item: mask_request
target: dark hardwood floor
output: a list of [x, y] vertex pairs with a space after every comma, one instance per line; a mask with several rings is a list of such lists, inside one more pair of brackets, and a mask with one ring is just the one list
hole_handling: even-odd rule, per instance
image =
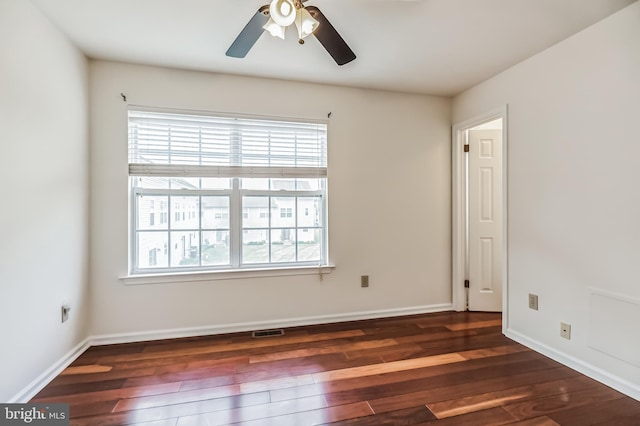
[[92, 347], [37, 395], [32, 402], [62, 402], [70, 404], [72, 425], [101, 425], [142, 424], [151, 426], [224, 425], [233, 424], [252, 425], [297, 426], [323, 424], [348, 425], [581, 425], [640, 425], [640, 403], [504, 337], [501, 333], [500, 314], [447, 312], [434, 314], [285, 329], [285, 336], [254, 339], [248, 333]]

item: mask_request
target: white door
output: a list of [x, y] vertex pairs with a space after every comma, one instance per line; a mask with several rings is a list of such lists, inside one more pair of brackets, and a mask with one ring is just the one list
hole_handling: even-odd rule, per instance
[[502, 208], [502, 130], [471, 130], [469, 132], [468, 173], [468, 268], [469, 290], [468, 306], [470, 311], [502, 311], [502, 231], [503, 227]]

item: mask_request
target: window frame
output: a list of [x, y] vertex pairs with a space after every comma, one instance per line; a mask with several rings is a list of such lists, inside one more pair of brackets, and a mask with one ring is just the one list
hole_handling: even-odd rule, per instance
[[[152, 277], [156, 279], [163, 276], [172, 277], [195, 274], [199, 276], [233, 272], [249, 272], [264, 271], [268, 276], [273, 274], [267, 271], [289, 270], [306, 274], [309, 268], [317, 268], [320, 274], [331, 272], [333, 268], [329, 263], [328, 224], [328, 178], [325, 171], [325, 176], [293, 177], [284, 179], [318, 179], [321, 183], [319, 189], [315, 190], [245, 189], [240, 187], [240, 182], [247, 177], [229, 176], [231, 189], [202, 189], [201, 184], [199, 189], [169, 188], [146, 188], [134, 186], [133, 180], [141, 175], [130, 175], [128, 180], [130, 197], [128, 210], [130, 215], [129, 236], [129, 259], [128, 278], [137, 278]], [[243, 263], [243, 225], [245, 208], [242, 203], [243, 198], [252, 196], [281, 197], [294, 197], [297, 204], [299, 197], [315, 197], [320, 200], [319, 213], [321, 217], [320, 224], [314, 227], [297, 226], [299, 213], [296, 208], [294, 216], [295, 225], [290, 227], [296, 235], [296, 258], [298, 251], [298, 234], [305, 229], [313, 231], [319, 230], [319, 259], [310, 261], [276, 262], [270, 261], [262, 263]], [[175, 221], [172, 215], [179, 212], [172, 210], [171, 196], [225, 196], [229, 197], [229, 264], [221, 265], [202, 265], [202, 249], [203, 233], [209, 230], [202, 227], [202, 207], [197, 211], [199, 240], [198, 257], [198, 266], [172, 266], [171, 255], [171, 233], [178, 231], [193, 231], [189, 229], [172, 228]], [[166, 233], [169, 250], [164, 249], [167, 260], [167, 267], [139, 267], [141, 257], [138, 234], [145, 229], [138, 229], [139, 207], [137, 200], [140, 194], [152, 196], [168, 196], [167, 200], [160, 203], [167, 208], [157, 212], [155, 224], [166, 225], [166, 229], [157, 231]], [[191, 115], [203, 115], [222, 116], [220, 114], [186, 111], [165, 110], [131, 107], [130, 110]], [[325, 120], [306, 120], [251, 116], [237, 116], [251, 119], [290, 122], [317, 123], [327, 125]], [[280, 228], [271, 226], [271, 212], [268, 211], [269, 223], [268, 233]], [[273, 245], [267, 242], [270, 255]], [[204, 173], [199, 179], [210, 177]], [[170, 179], [179, 176], [165, 176]], [[272, 175], [269, 179], [279, 179]]]
[[[315, 266], [328, 264], [328, 245], [326, 181], [324, 189], [308, 191], [284, 190], [266, 190], [244, 189], [239, 188], [239, 178], [232, 178], [232, 188], [223, 190], [199, 189], [160, 189], [137, 187], [130, 186], [130, 201], [131, 219], [130, 230], [131, 275], [160, 274], [166, 274], [184, 272], [208, 272], [236, 270], [269, 269]], [[155, 267], [139, 268], [140, 253], [137, 236], [139, 232], [165, 232], [169, 236], [168, 243], [170, 248], [172, 243], [170, 236], [171, 232], [178, 231], [186, 232], [193, 231], [200, 233], [199, 247], [202, 247], [202, 233], [211, 229], [203, 229], [201, 218], [197, 229], [193, 228], [172, 228], [171, 224], [176, 222], [170, 218], [178, 212], [171, 212], [171, 196], [182, 196], [197, 197], [218, 196], [229, 197], [229, 219], [230, 261], [228, 265], [202, 265], [201, 253], [198, 266], [171, 267], [171, 249], [168, 253], [167, 267]], [[298, 214], [292, 214], [296, 226], [288, 227], [296, 231], [307, 230], [320, 230], [320, 260], [314, 261], [243, 263], [243, 251], [242, 236], [245, 229], [244, 224], [242, 197], [291, 197], [297, 199], [305, 197], [312, 197], [320, 199], [320, 208], [321, 220], [319, 226], [298, 226], [297, 219]], [[167, 229], [154, 231], [138, 228], [137, 221], [140, 213], [137, 201], [139, 195], [150, 196], [167, 196], [168, 213]], [[261, 228], [269, 232], [284, 228], [276, 226], [272, 226], [270, 221], [268, 228]]]

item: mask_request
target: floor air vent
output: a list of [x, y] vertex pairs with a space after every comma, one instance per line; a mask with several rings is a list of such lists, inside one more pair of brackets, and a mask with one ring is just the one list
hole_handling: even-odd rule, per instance
[[252, 337], [255, 338], [270, 337], [283, 336], [284, 334], [284, 330], [280, 329], [274, 329], [272, 330], [265, 330], [253, 331], [252, 333]]

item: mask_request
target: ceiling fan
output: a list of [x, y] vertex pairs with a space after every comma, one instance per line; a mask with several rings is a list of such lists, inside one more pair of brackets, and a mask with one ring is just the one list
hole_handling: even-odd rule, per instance
[[270, 4], [265, 5], [259, 8], [227, 50], [226, 55], [231, 57], [244, 58], [265, 30], [275, 36], [283, 38], [285, 28], [295, 23], [298, 31], [300, 45], [304, 43], [304, 38], [313, 34], [332, 57], [338, 65], [342, 66], [352, 61], [357, 57], [337, 31], [318, 8], [314, 6], [306, 7], [302, 4], [308, 0], [272, 0]]

